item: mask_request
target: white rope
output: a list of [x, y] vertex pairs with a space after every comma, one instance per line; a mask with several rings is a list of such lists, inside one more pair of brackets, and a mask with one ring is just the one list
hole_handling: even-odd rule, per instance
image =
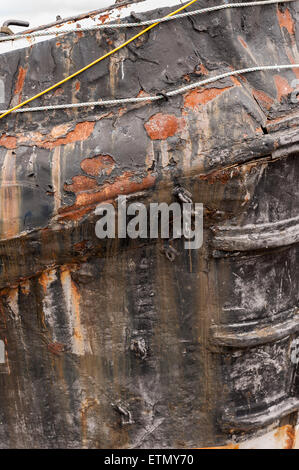
[[43, 31], [26, 34], [7, 35], [7, 36], [0, 37], [0, 42], [16, 40], [17, 39], [31, 38], [72, 33], [77, 32], [93, 31], [107, 29], [116, 29], [137, 27], [148, 26], [158, 22], [162, 23], [182, 18], [195, 16], [201, 14], [233, 8], [241, 8], [258, 6], [294, 2], [299, 0], [263, 0], [261, 1], [255, 1], [240, 3], [229, 3], [183, 13], [170, 17], [164, 17], [136, 23], [106, 23], [106, 24], [74, 29], [63, 29], [55, 31]]
[[[11, 112], [15, 113], [19, 113], [39, 111], [47, 111], [65, 109], [72, 109], [86, 107], [93, 107], [98, 106], [102, 107], [115, 106], [132, 103], [134, 104], [148, 101], [151, 102], [169, 98], [181, 94], [198, 87], [215, 82], [222, 79], [243, 74], [261, 71], [281, 70], [299, 68], [299, 64], [288, 64], [284, 65], [257, 66], [228, 72], [199, 81], [193, 83], [162, 94], [140, 97], [136, 97], [120, 99], [98, 101], [92, 102], [77, 103], [56, 105], [52, 105], [28, 108], [20, 108]], [[1, 114], [7, 112], [7, 110], [1, 110]]]

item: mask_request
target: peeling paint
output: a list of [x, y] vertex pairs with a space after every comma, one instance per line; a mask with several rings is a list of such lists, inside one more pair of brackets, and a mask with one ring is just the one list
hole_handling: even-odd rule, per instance
[[69, 129], [69, 124], [63, 124], [53, 128], [48, 136], [44, 137], [38, 132], [33, 132], [25, 134], [21, 134], [14, 136], [7, 136], [6, 134], [2, 134], [0, 141], [0, 146], [11, 149], [15, 149], [19, 145], [37, 146], [37, 147], [51, 150], [62, 145], [65, 145], [77, 142], [82, 142], [89, 138], [93, 131], [96, 122], [89, 121], [76, 124], [75, 129], [70, 131], [66, 131]]
[[115, 163], [112, 157], [108, 155], [97, 155], [99, 156], [92, 157], [85, 159], [81, 162], [81, 167], [84, 172], [92, 176], [98, 176], [102, 173], [107, 174], [105, 175], [110, 175], [115, 166]]
[[141, 181], [135, 181], [133, 173], [127, 172], [116, 178], [114, 182], [105, 184], [93, 191], [84, 192], [79, 192], [76, 197], [76, 203], [71, 207], [64, 207], [58, 212], [62, 213], [88, 206], [93, 206], [102, 202], [108, 201], [115, 198], [120, 195], [132, 194], [141, 190], [153, 187], [156, 180], [155, 175], [149, 175], [141, 179]]
[[89, 177], [81, 175], [77, 176], [72, 177], [72, 184], [65, 184], [64, 187], [65, 190], [68, 191], [75, 193], [78, 193], [83, 191], [87, 191], [95, 188], [98, 187], [97, 181]]
[[184, 107], [186, 108], [190, 108], [194, 110], [198, 110], [198, 106], [202, 105], [204, 106], [205, 105], [216, 98], [223, 93], [231, 88], [231, 87], [221, 89], [217, 88], [210, 88], [205, 90], [197, 91], [199, 90], [194, 90], [190, 92], [185, 96], [184, 103]]

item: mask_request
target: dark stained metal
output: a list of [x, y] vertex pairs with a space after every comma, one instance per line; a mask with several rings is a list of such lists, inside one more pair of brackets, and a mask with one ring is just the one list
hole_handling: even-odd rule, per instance
[[[0, 447], [183, 448], [239, 445], [255, 437], [283, 427], [289, 448], [295, 446], [299, 391], [298, 366], [292, 362], [292, 347], [298, 336], [298, 183], [299, 121], [298, 104], [292, 100], [293, 84], [299, 73], [295, 70], [259, 73], [223, 80], [160, 103], [131, 105], [120, 108], [69, 110], [11, 115], [0, 121], [0, 339], [5, 342], [7, 362], [0, 365]], [[66, 85], [36, 101], [36, 106], [153, 94], [228, 70], [261, 64], [298, 63], [299, 9], [293, 4], [220, 12], [163, 24], [126, 49]], [[11, 107], [82, 67], [131, 36], [132, 31], [74, 33], [1, 55], [0, 76], [6, 80], [5, 108]], [[95, 234], [95, 207], [102, 202], [113, 201], [120, 193], [143, 203], [185, 201], [204, 203], [204, 246], [199, 250], [184, 250], [184, 240], [98, 240]], [[169, 11], [164, 9], [144, 15], [152, 18]], [[220, 2], [201, 1], [202, 7]]]

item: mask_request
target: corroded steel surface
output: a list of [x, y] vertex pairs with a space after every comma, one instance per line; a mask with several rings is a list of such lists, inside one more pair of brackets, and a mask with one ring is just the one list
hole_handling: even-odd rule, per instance
[[[13, 115], [0, 122], [0, 289], [0, 339], [5, 340], [7, 360], [0, 368], [0, 447], [96, 447], [103, 448], [243, 446], [264, 435], [264, 446], [295, 447], [299, 399], [297, 366], [291, 361], [291, 348], [298, 334], [298, 178], [299, 122], [298, 103], [290, 98], [298, 70], [257, 73], [220, 81], [166, 101], [108, 109], [73, 110]], [[283, 6], [262, 7], [221, 12], [163, 24], [127, 48], [61, 88], [37, 101], [36, 106], [152, 94], [228, 70], [258, 65], [299, 62], [298, 2]], [[119, 193], [146, 203], [174, 201], [173, 188], [179, 184], [192, 193], [193, 201], [205, 204], [204, 245], [200, 250], [184, 250], [183, 240], [172, 242], [179, 255], [172, 263], [162, 254], [162, 241], [99, 241], [95, 235], [95, 207], [101, 202], [114, 200]], [[6, 80], [6, 107], [19, 103], [95, 59], [130, 36], [131, 31], [74, 33], [1, 55], [0, 76]], [[165, 9], [145, 15], [155, 17], [170, 10]], [[200, 3], [203, 8], [220, 0]]]

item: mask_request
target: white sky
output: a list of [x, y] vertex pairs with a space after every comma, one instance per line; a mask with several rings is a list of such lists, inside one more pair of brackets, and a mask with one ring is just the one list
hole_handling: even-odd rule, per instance
[[[96, 9], [99, 9], [114, 4], [114, 0], [0, 0], [0, 25], [2, 25], [5, 20], [10, 19], [26, 20], [30, 22], [30, 27], [36, 26], [50, 22], [55, 21], [58, 14], [63, 18]], [[11, 27], [15, 32], [20, 31], [20, 28], [16, 27]]]

